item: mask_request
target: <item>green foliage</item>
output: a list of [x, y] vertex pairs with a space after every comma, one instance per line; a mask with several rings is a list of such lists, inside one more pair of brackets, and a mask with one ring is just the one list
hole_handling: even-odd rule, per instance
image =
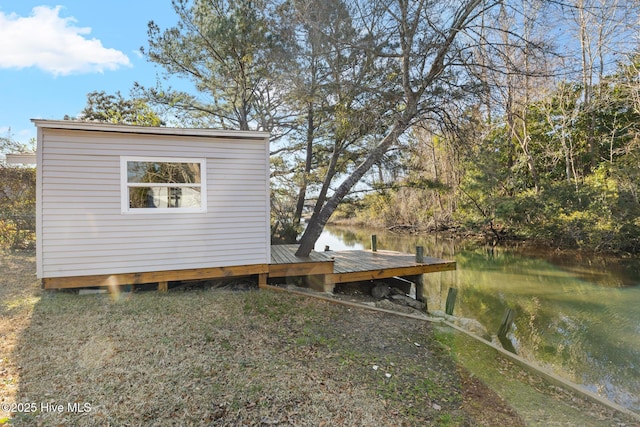
[[388, 228], [426, 229], [433, 230], [440, 228], [437, 219], [436, 214], [438, 191], [427, 188], [410, 186], [397, 188], [370, 194], [364, 197], [360, 203], [362, 207], [357, 214], [358, 222], [373, 226]]
[[179, 19], [176, 26], [163, 30], [151, 20], [148, 25], [148, 48], [142, 48], [142, 53], [151, 61], [162, 67], [168, 76], [179, 76], [193, 83], [198, 94], [190, 94], [170, 87], [138, 88], [155, 103], [169, 109], [181, 122], [196, 126], [210, 126], [246, 130], [252, 129], [271, 130], [280, 122], [278, 105], [280, 101], [271, 77], [287, 69], [287, 59], [283, 49], [288, 44], [286, 36], [288, 29], [285, 21], [279, 21], [273, 4], [265, 0], [218, 0], [208, 1], [172, 0], [173, 7]]
[[292, 196], [293, 192], [288, 189], [280, 187], [281, 188], [272, 188], [271, 193], [271, 210], [270, 214], [271, 234], [271, 239], [272, 243], [294, 243], [300, 231], [300, 225], [295, 222], [292, 214], [295, 209], [295, 200]]
[[11, 133], [10, 127], [8, 131], [6, 137], [0, 137], [0, 153], [26, 153], [35, 151], [35, 139], [33, 138], [27, 143], [23, 143], [16, 141]]
[[455, 170], [444, 162], [453, 161], [451, 140], [446, 137], [425, 134], [424, 130], [414, 130], [400, 151], [389, 153], [383, 158], [375, 181], [370, 184], [376, 191], [366, 195], [359, 202], [356, 217], [360, 223], [394, 229], [437, 231], [451, 227], [453, 222], [452, 213], [454, 209], [453, 184], [457, 179]]
[[358, 218], [363, 208], [363, 204], [360, 199], [348, 199], [343, 203], [338, 206], [336, 210], [332, 216], [332, 221], [349, 220], [353, 220], [357, 222], [357, 218]]
[[360, 222], [369, 224], [372, 226], [383, 227], [387, 227], [390, 221], [394, 221], [392, 200], [393, 196], [390, 192], [377, 192], [363, 196], [361, 204], [363, 206], [358, 213], [357, 217]]
[[29, 168], [0, 167], [0, 248], [10, 248], [14, 249], [31, 247], [35, 242], [35, 176], [35, 169]]
[[[638, 91], [637, 68], [625, 66], [592, 89], [597, 115], [581, 102], [583, 86], [569, 82], [560, 83], [551, 94], [529, 105], [526, 126], [530, 138], [529, 147], [538, 175], [538, 187], [533, 185], [525, 160], [515, 144], [509, 140], [508, 128], [495, 123], [480, 144], [473, 145], [465, 151], [462, 163], [464, 171], [458, 187], [458, 202], [455, 218], [466, 227], [475, 230], [489, 230], [499, 238], [510, 235], [560, 246], [595, 250], [636, 252], [640, 250], [639, 204], [640, 184], [640, 118], [636, 95]], [[630, 77], [629, 68], [636, 71], [635, 80]]]
[[459, 218], [466, 220], [466, 225], [475, 228], [489, 221], [502, 230], [507, 230], [521, 238], [548, 243], [565, 247], [573, 247], [596, 250], [637, 252], [640, 248], [640, 229], [638, 219], [640, 215], [640, 205], [635, 197], [605, 165], [601, 165], [576, 189], [574, 184], [563, 181], [546, 183], [543, 189], [537, 193], [532, 189], [518, 192], [510, 197], [489, 198], [478, 195], [478, 203], [485, 207], [484, 215], [478, 215], [478, 209], [470, 209], [468, 204], [462, 205], [458, 212]]
[[[115, 124], [123, 124], [145, 126], [162, 126], [164, 123], [157, 113], [141, 98], [125, 99], [119, 91], [114, 95], [109, 95], [102, 91], [95, 91], [87, 94], [87, 104], [78, 117], [78, 120], [103, 122]], [[67, 115], [64, 119], [70, 119]]]
[[[528, 149], [537, 172], [537, 183], [533, 181], [527, 158], [501, 119], [493, 123], [469, 122], [470, 128], [459, 130], [453, 139], [460, 141], [466, 138], [464, 131], [484, 138], [467, 140], [467, 146], [458, 145], [456, 160], [446, 160], [447, 153], [441, 142], [452, 138], [435, 133], [421, 142], [427, 149], [414, 149], [403, 160], [408, 171], [402, 183], [418, 183], [411, 189], [396, 188], [380, 190], [363, 198], [363, 207], [358, 215], [369, 224], [388, 227], [400, 224], [413, 228], [422, 228], [430, 216], [443, 215], [445, 206], [455, 206], [451, 216], [458, 225], [470, 230], [483, 232], [497, 239], [515, 237], [561, 246], [594, 250], [639, 252], [640, 245], [640, 114], [637, 76], [631, 79], [629, 65], [599, 84], [598, 115], [586, 110], [579, 100], [583, 89], [579, 84], [562, 83], [548, 96], [528, 105], [527, 119]], [[454, 192], [448, 192], [437, 186], [431, 191], [428, 183], [449, 167], [460, 172], [459, 180], [452, 179]], [[589, 140], [596, 141], [596, 147], [591, 149]], [[437, 204], [429, 194], [438, 194]], [[436, 163], [437, 157], [450, 163]]]

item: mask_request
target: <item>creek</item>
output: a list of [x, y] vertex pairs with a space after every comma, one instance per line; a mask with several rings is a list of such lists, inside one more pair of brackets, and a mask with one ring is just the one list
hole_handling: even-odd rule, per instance
[[326, 228], [316, 245], [316, 250], [323, 250], [326, 244], [333, 250], [369, 248], [371, 234], [376, 234], [378, 248], [415, 254], [415, 246], [423, 246], [425, 255], [457, 261], [457, 271], [426, 274], [424, 282], [428, 310], [443, 310], [449, 287], [459, 289], [453, 315], [477, 319], [493, 336], [497, 333], [506, 308], [515, 310], [514, 322], [507, 336], [517, 354], [557, 374], [633, 411], [640, 413], [640, 257], [616, 258], [609, 256], [588, 255], [568, 251], [540, 250], [518, 247], [484, 247], [435, 235], [402, 235], [383, 231], [331, 226]]

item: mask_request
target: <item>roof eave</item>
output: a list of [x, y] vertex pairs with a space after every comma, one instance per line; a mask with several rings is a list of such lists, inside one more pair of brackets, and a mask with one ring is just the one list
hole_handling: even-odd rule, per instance
[[92, 122], [69, 120], [58, 120], [32, 119], [30, 120], [39, 128], [77, 130], [129, 133], [144, 134], [170, 135], [203, 137], [242, 138], [256, 138], [258, 139], [269, 138], [270, 134], [268, 132], [254, 131], [225, 130], [206, 128], [190, 128], [156, 127], [105, 123], [101, 122]]

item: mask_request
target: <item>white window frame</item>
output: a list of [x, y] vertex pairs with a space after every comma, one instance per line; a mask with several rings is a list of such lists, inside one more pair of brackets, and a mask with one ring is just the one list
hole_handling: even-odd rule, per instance
[[[160, 157], [137, 157], [121, 156], [120, 161], [121, 193], [121, 212], [124, 214], [154, 214], [183, 213], [207, 213], [207, 203], [206, 158]], [[153, 183], [153, 186], [180, 187], [200, 187], [200, 208], [189, 207], [155, 208], [130, 208], [129, 188], [150, 186], [146, 183], [128, 183], [128, 162], [138, 162], [183, 163], [200, 163], [200, 184]]]

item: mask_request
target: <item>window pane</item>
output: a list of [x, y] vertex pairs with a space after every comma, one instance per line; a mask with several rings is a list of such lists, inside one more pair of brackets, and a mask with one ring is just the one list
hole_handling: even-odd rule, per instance
[[201, 208], [201, 187], [129, 187], [129, 208]]
[[189, 184], [194, 183], [198, 184], [201, 183], [200, 176], [200, 163], [162, 162], [127, 161], [127, 181], [130, 183], [184, 183]]

